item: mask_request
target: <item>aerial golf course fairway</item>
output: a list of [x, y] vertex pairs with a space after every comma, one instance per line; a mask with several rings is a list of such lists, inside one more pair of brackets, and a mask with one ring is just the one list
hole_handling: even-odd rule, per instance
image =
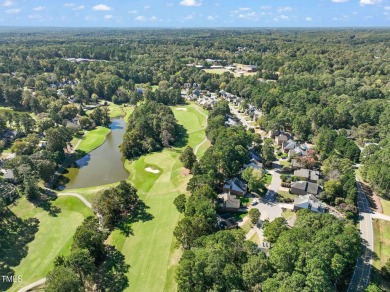
[[[175, 239], [172, 232], [181, 216], [172, 202], [177, 195], [186, 192], [186, 185], [191, 176], [184, 176], [182, 172], [183, 168], [178, 158], [185, 147], [166, 149], [161, 152], [146, 155], [133, 162], [128, 162], [126, 166], [130, 172], [130, 180], [137, 189], [140, 197], [148, 207], [147, 212], [153, 216], [152, 220], [132, 224], [133, 235], [127, 237], [117, 230], [112, 233], [107, 242], [117, 247], [126, 256], [126, 261], [131, 266], [128, 274], [129, 286], [126, 291], [176, 291], [176, 284], [174, 279], [175, 273], [175, 268], [182, 252], [175, 248]], [[201, 114], [195, 109], [196, 105], [171, 107], [179, 123], [186, 129], [188, 136], [188, 144], [194, 148], [205, 139], [206, 116]], [[152, 173], [144, 170], [148, 167], [160, 170], [160, 173]], [[177, 108], [185, 108], [188, 110], [174, 110]]]
[[56, 257], [60, 255], [64, 255], [68, 254], [72, 242], [72, 238], [76, 229], [82, 222], [85, 218], [93, 214], [92, 210], [85, 206], [78, 198], [70, 197], [60, 197], [51, 203], [62, 210], [57, 216], [52, 216], [46, 211], [41, 208], [36, 207], [25, 198], [20, 199], [17, 205], [12, 208], [12, 212], [23, 219], [36, 218], [40, 221], [38, 230], [33, 241], [28, 244], [28, 253], [26, 257], [22, 259], [19, 265], [13, 269], [16, 275], [22, 276], [23, 281], [13, 285], [9, 291], [17, 291], [18, 289], [45, 277], [49, 271], [53, 269], [53, 262]]

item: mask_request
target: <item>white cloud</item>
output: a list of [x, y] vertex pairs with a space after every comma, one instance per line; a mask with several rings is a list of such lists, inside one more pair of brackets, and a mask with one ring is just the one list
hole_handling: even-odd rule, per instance
[[305, 17], [305, 20], [307, 21], [311, 21], [314, 20], [310, 17]]
[[384, 10], [390, 11], [390, 6], [386, 6], [385, 5]]
[[93, 10], [100, 11], [108, 11], [112, 10], [112, 8], [104, 4], [100, 4], [95, 6], [94, 5]]
[[250, 11], [251, 9], [252, 8], [242, 7], [244, 8], [239, 8], [240, 11]]
[[86, 7], [83, 5], [80, 6], [72, 8], [74, 11], [79, 11], [84, 9]]
[[343, 3], [348, 1], [350, 0], [330, 0], [334, 3]]
[[133, 20], [143, 22], [147, 21], [147, 17], [145, 16], [138, 16]]
[[260, 6], [260, 9], [264, 10], [268, 10], [272, 8], [272, 6]]
[[66, 3], [65, 2], [64, 7], [69, 8], [73, 7], [76, 5], [73, 3]]
[[285, 15], [281, 14], [283, 15], [280, 15], [280, 19], [287, 20], [289, 19], [289, 17]]
[[239, 14], [238, 17], [242, 19], [253, 20], [257, 19], [258, 16], [257, 15], [255, 12], [252, 12], [244, 14]]
[[42, 19], [42, 16], [38, 14], [32, 14], [34, 15], [29, 15], [28, 18], [31, 19], [38, 20]]
[[149, 17], [143, 16], [136, 16], [138, 17], [134, 18], [135, 21], [142, 22], [155, 22], [159, 20], [156, 16]]
[[276, 10], [280, 13], [285, 12], [289, 12], [293, 11], [293, 8], [288, 6], [283, 6], [285, 7], [280, 7]]
[[7, 0], [3, 2], [2, 1], [1, 6], [5, 7], [9, 7], [15, 4], [13, 3], [15, 2], [8, 0]]
[[131, 10], [127, 12], [130, 14], [136, 14], [139, 12], [136, 10]]
[[45, 11], [47, 8], [43, 6], [37, 6], [39, 7], [35, 7], [34, 6], [33, 11]]
[[113, 18], [113, 15], [106, 15], [105, 14], [104, 19], [109, 20]]
[[13, 9], [10, 9], [5, 11], [6, 13], [11, 14], [18, 14], [22, 11], [21, 10], [20, 8], [15, 9], [17, 8]]
[[151, 6], [147, 5], [143, 7], [145, 10], [150, 9]]
[[182, 0], [180, 3], [180, 5], [185, 6], [200, 6], [203, 4], [199, 1], [195, 0]]
[[210, 15], [206, 18], [209, 20], [213, 21], [218, 17]]
[[368, 5], [372, 5], [381, 4], [382, 2], [382, 0], [360, 0], [360, 5], [363, 6]]

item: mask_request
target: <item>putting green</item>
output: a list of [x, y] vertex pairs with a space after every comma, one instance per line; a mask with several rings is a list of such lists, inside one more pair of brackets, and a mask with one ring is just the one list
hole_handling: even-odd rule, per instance
[[14, 268], [15, 274], [22, 276], [23, 281], [19, 283], [15, 283], [10, 290], [15, 292], [18, 289], [45, 277], [49, 271], [53, 268], [53, 262], [56, 257], [60, 255], [65, 255], [69, 253], [73, 235], [77, 227], [81, 224], [86, 216], [93, 215], [92, 211], [81, 202], [78, 198], [70, 197], [60, 197], [51, 203], [62, 211], [55, 217], [49, 215], [47, 211], [35, 206], [24, 198], [20, 199], [17, 205], [12, 207], [12, 211], [19, 217], [25, 219], [34, 217], [40, 221], [39, 225], [39, 229], [35, 236], [34, 240], [28, 244], [28, 255], [22, 260], [18, 266]]

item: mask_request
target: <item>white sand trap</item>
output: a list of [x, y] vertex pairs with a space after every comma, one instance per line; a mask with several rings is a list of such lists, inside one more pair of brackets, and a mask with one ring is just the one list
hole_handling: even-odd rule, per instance
[[181, 111], [188, 111], [188, 109], [186, 108], [176, 108], [176, 110]]
[[159, 174], [160, 170], [154, 169], [150, 167], [146, 167], [148, 168], [145, 168], [145, 171], [157, 174], [158, 172]]

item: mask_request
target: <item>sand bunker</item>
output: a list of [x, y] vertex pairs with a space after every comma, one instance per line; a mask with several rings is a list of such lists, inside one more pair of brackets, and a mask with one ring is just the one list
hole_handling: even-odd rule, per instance
[[146, 167], [148, 168], [145, 168], [145, 171], [157, 174], [158, 172], [159, 174], [160, 170], [154, 169], [150, 167]]
[[188, 111], [187, 108], [176, 108], [176, 110], [181, 111]]

